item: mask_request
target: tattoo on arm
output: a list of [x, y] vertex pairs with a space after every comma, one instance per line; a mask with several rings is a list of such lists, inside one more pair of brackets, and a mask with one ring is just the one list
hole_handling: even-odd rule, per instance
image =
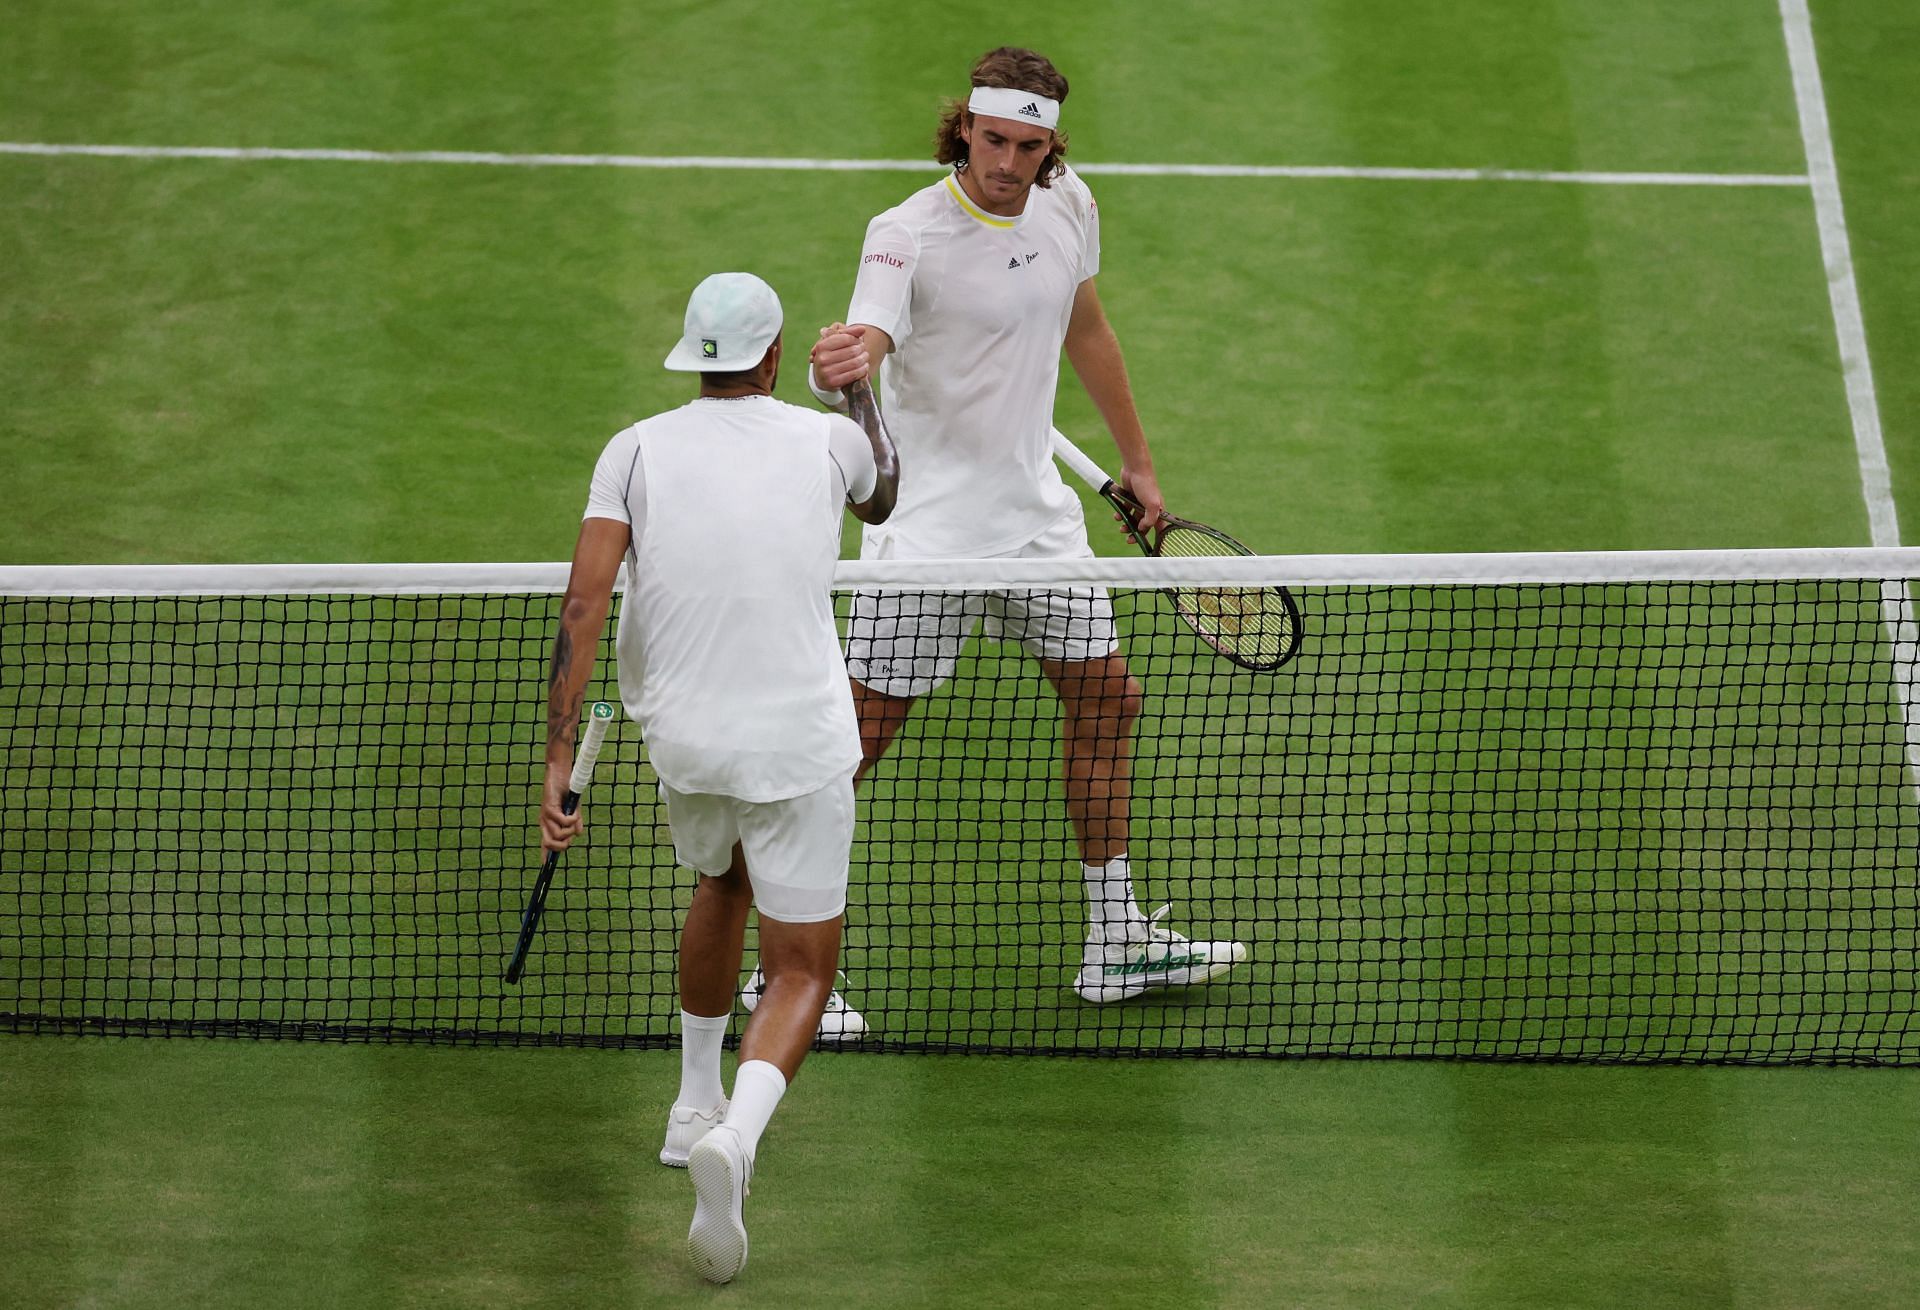
[[571, 672], [573, 657], [573, 638], [564, 620], [556, 636], [550, 670], [548, 723], [547, 740], [549, 745], [559, 741], [572, 743], [577, 705], [566, 704], [563, 685], [568, 679]]
[[880, 411], [871, 385], [864, 380], [849, 385], [845, 392], [850, 416], [867, 433], [876, 465], [876, 482], [874, 491], [868, 500], [855, 508], [856, 516], [870, 523], [883, 522], [890, 514], [897, 498], [898, 454]]

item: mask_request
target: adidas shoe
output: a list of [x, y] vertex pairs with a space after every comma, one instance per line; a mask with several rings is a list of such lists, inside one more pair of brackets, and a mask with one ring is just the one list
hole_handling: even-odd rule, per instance
[[688, 1167], [697, 1203], [687, 1239], [688, 1253], [697, 1271], [710, 1282], [727, 1283], [741, 1271], [747, 1259], [748, 1243], [742, 1211], [752, 1166], [737, 1132], [723, 1123], [700, 1139], [689, 1152]]
[[660, 1154], [661, 1163], [670, 1167], [683, 1168], [687, 1166], [690, 1151], [709, 1131], [723, 1122], [728, 1103], [725, 1099], [706, 1111], [677, 1104], [670, 1109], [665, 1141]]
[[[828, 997], [817, 1034], [817, 1040], [824, 1043], [840, 1043], [857, 1041], [868, 1033], [868, 1026], [861, 1013], [849, 1006], [838, 991], [834, 989]], [[740, 995], [741, 1004], [750, 1014], [759, 1003], [764, 989], [764, 978], [761, 970], [757, 967], [742, 989]]]
[[1085, 946], [1083, 965], [1074, 982], [1074, 990], [1083, 1000], [1097, 1004], [1129, 999], [1152, 989], [1182, 986], [1206, 982], [1248, 958], [1245, 944], [1233, 941], [1192, 941], [1158, 925], [1171, 906], [1162, 906], [1150, 920], [1129, 925], [1122, 940], [1112, 941], [1103, 935], [1090, 935]]

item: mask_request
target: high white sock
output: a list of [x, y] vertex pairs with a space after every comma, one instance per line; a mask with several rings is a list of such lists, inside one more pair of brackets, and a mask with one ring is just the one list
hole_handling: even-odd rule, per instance
[[1146, 922], [1145, 917], [1136, 904], [1126, 855], [1113, 857], [1103, 866], [1081, 864], [1087, 892], [1089, 922], [1091, 933], [1100, 934], [1109, 929], [1118, 929], [1129, 924]]
[[787, 1088], [786, 1078], [775, 1065], [768, 1061], [755, 1060], [742, 1063], [738, 1068], [729, 1110], [724, 1123], [738, 1131], [749, 1161], [753, 1159], [761, 1136]]
[[675, 1104], [704, 1111], [720, 1104], [725, 1098], [721, 1080], [721, 1051], [730, 1016], [696, 1016], [683, 1010], [680, 1015], [682, 1042], [682, 1071], [680, 1089]]

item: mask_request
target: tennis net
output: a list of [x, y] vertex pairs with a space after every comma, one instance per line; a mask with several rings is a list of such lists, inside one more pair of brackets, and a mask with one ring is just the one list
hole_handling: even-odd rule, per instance
[[[1911, 591], [1920, 550], [843, 564], [840, 611], [865, 592], [911, 618], [968, 598], [994, 616], [864, 784], [849, 899], [844, 992], [871, 1025], [862, 1049], [1135, 1055], [1311, 1055], [1780, 1063], [1920, 1063], [1920, 679]], [[587, 830], [561, 867], [525, 979], [501, 982], [534, 866], [546, 675], [564, 565], [0, 569], [0, 1031], [657, 1047], [673, 1039], [677, 934], [692, 878], [676, 868], [638, 731], [617, 726], [585, 806]], [[1010, 598], [1071, 587], [1108, 590], [1143, 710], [1133, 731], [1130, 857], [1141, 900], [1188, 936], [1246, 942], [1248, 960], [1212, 983], [1097, 1006], [1076, 997], [1086, 898], [1062, 796], [1059, 709]], [[1300, 653], [1273, 673], [1236, 668], [1195, 636], [1166, 595], [1215, 597], [1214, 586], [1289, 588], [1303, 625]], [[610, 637], [590, 695], [615, 700]]]

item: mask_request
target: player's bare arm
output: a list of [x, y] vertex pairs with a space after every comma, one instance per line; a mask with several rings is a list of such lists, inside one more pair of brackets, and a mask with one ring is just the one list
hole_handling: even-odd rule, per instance
[[585, 690], [590, 682], [611, 599], [613, 585], [630, 540], [629, 525], [614, 519], [594, 517], [583, 520], [572, 563], [550, 667], [544, 783], [540, 822], [543, 844], [547, 850], [565, 850], [582, 828], [583, 815], [562, 813], [562, 802], [572, 768], [575, 737]]
[[864, 501], [851, 503], [849, 507], [854, 516], [867, 524], [881, 524], [890, 517], [897, 499], [899, 468], [898, 454], [878, 407], [872, 387], [859, 387], [848, 393], [849, 415], [867, 434], [876, 467], [876, 479], [872, 494]]
[[1137, 412], [1120, 344], [1099, 300], [1093, 278], [1081, 282], [1075, 296], [1064, 345], [1069, 360], [1112, 435], [1121, 458], [1120, 484], [1144, 509], [1142, 527], [1151, 530], [1159, 524], [1166, 509], [1145, 435]]

